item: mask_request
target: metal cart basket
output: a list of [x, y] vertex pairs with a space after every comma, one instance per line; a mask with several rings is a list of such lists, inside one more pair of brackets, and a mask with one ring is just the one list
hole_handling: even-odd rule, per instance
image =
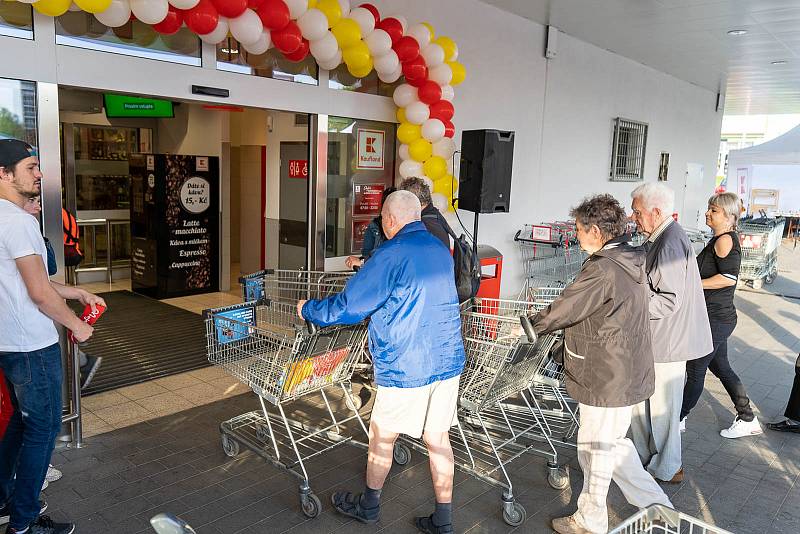
[[[368, 436], [366, 425], [356, 409], [349, 388], [350, 378], [365, 346], [366, 324], [330, 327], [321, 329], [308, 328], [296, 316], [296, 302], [284, 302], [262, 298], [261, 300], [205, 311], [208, 359], [251, 388], [259, 397], [262, 409], [243, 414], [221, 423], [222, 445], [227, 455], [236, 457], [242, 445], [300, 479], [300, 501], [303, 514], [314, 518], [321, 512], [321, 503], [311, 490], [305, 462], [345, 443], [366, 447], [365, 443], [355, 439], [355, 435]], [[311, 394], [319, 394], [324, 404], [317, 421], [290, 419], [283, 406]], [[340, 387], [353, 415], [337, 420], [325, 390], [332, 387]], [[316, 285], [307, 276], [308, 296], [320, 296], [329, 289]], [[267, 402], [276, 408], [277, 414], [268, 412]], [[307, 274], [298, 271], [293, 274], [300, 280]]]
[[764, 283], [771, 284], [777, 275], [778, 250], [782, 237], [786, 219], [781, 218], [773, 219], [762, 218], [740, 221], [738, 230], [740, 241], [742, 258], [739, 277], [742, 282], [750, 282], [755, 289], [760, 289]]
[[641, 510], [607, 533], [610, 534], [733, 534], [728, 531], [709, 524], [680, 512], [660, 505], [654, 505]]

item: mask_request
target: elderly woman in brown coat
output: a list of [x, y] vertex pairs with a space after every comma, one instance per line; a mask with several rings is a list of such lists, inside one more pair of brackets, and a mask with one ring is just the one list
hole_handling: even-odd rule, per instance
[[645, 252], [629, 245], [625, 232], [627, 218], [621, 205], [611, 195], [599, 195], [585, 200], [570, 212], [577, 222], [577, 236], [583, 249], [590, 254], [574, 282], [547, 308], [529, 319], [536, 333], [541, 334], [565, 329], [564, 360], [567, 392], [579, 403], [580, 423], [577, 439], [579, 462], [584, 473], [583, 489], [578, 499], [578, 509], [573, 515], [552, 520], [552, 528], [559, 533], [605, 533], [608, 528], [606, 499], [610, 482], [614, 480], [630, 503], [641, 508], [655, 503], [671, 507], [670, 501], [649, 473], [643, 468], [632, 442], [626, 437], [631, 421], [632, 406], [648, 398], [654, 391], [654, 377], [648, 309], [650, 295], [645, 268]]

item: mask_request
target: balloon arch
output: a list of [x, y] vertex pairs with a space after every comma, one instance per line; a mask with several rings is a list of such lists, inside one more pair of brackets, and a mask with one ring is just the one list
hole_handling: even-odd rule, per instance
[[409, 25], [403, 16], [381, 18], [376, 6], [365, 3], [351, 9], [350, 0], [73, 0], [18, 0], [33, 4], [33, 8], [46, 15], [57, 17], [72, 9], [92, 13], [99, 22], [111, 28], [122, 26], [134, 17], [163, 35], [175, 34], [184, 24], [204, 42], [215, 44], [222, 42], [230, 34], [251, 54], [263, 54], [273, 46], [289, 60], [299, 62], [311, 54], [322, 69], [333, 70], [343, 63], [355, 78], [364, 78], [374, 70], [383, 82], [394, 83], [403, 75], [406, 82], [396, 88], [393, 97], [397, 107], [400, 172], [402, 177], [419, 176], [429, 181], [436, 206], [441, 210], [452, 209], [452, 197], [458, 185], [452, 174], [451, 159], [455, 151], [453, 116], [454, 87], [465, 79], [465, 67], [457, 61], [458, 51], [456, 43], [448, 37], [435, 35], [433, 26], [425, 22]]

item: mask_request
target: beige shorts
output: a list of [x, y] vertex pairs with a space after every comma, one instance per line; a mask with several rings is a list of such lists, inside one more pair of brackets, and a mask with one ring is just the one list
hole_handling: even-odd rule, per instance
[[456, 423], [456, 413], [458, 397], [459, 375], [452, 378], [416, 388], [378, 387], [371, 418], [380, 429], [385, 431], [404, 434], [416, 438], [422, 437], [423, 431], [439, 433], [446, 432]]

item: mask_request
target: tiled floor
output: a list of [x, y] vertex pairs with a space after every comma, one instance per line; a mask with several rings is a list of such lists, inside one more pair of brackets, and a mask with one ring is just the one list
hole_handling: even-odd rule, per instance
[[[219, 422], [259, 406], [254, 394], [239, 395], [90, 437], [82, 450], [58, 450], [53, 459], [66, 475], [44, 492], [55, 517], [77, 520], [79, 534], [149, 532], [148, 518], [161, 511], [173, 511], [194, 525], [200, 534], [312, 533], [413, 532], [412, 517], [431, 512], [432, 492], [427, 463], [418, 453], [405, 468], [394, 467], [383, 494], [383, 516], [377, 525], [367, 526], [341, 518], [331, 511], [330, 494], [338, 487], [357, 489], [363, 484], [364, 451], [344, 446], [308, 462], [312, 487], [322, 500], [324, 512], [315, 520], [307, 520], [298, 512], [297, 481], [250, 452], [229, 459], [220, 449]], [[709, 375], [701, 402], [691, 415], [683, 439], [685, 482], [664, 487], [679, 510], [739, 534], [800, 533], [800, 435], [786, 435], [769, 431], [758, 437], [727, 441], [718, 434], [734, 418], [730, 401], [717, 380]], [[781, 252], [781, 277], [762, 292], [738, 291], [739, 324], [730, 343], [731, 364], [741, 375], [761, 421], [775, 420], [782, 413], [794, 373], [794, 361], [800, 348], [800, 251], [786, 246]], [[528, 520], [516, 530], [502, 523], [499, 490], [457, 472], [454, 499], [457, 532], [482, 533], [509, 532], [546, 533], [551, 518], [573, 511], [582, 478], [573, 456], [564, 454], [570, 466], [571, 489], [558, 492], [546, 485], [544, 459], [531, 455], [518, 459], [511, 472], [518, 500], [527, 508]], [[183, 401], [198, 403], [234, 384], [211, 374], [188, 374], [192, 377], [116, 393], [117, 411], [112, 403], [97, 410], [113, 420], [114, 412], [138, 414], [136, 405], [151, 411], [176, 410]], [[613, 486], [608, 499], [612, 525], [635, 511]], [[294, 406], [296, 418], [315, 421], [313, 407], [302, 404]]]

